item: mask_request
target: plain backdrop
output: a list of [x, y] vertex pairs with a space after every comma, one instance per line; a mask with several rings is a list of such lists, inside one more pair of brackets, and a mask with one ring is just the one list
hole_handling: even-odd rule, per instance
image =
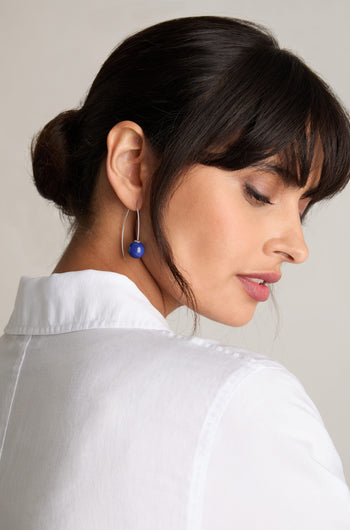
[[[48, 0], [4, 0], [0, 3], [1, 75], [1, 130], [0, 153], [2, 170], [0, 203], [1, 263], [1, 292], [0, 317], [1, 333], [11, 313], [20, 277], [50, 275], [67, 242], [65, 228], [54, 206], [40, 197], [31, 180], [29, 146], [32, 136], [48, 121], [63, 110], [77, 106], [83, 98], [102, 63], [117, 44], [128, 35], [149, 25], [171, 18], [204, 14], [232, 16], [262, 23], [272, 30], [282, 46], [290, 49], [300, 56], [331, 85], [348, 109], [350, 102], [349, 39], [350, 2], [346, 0], [295, 0], [289, 3], [278, 0], [214, 0], [206, 2], [195, 0], [83, 0], [62, 0], [55, 2]], [[350, 480], [350, 432], [349, 419], [350, 391], [349, 285], [350, 191], [348, 187], [341, 195], [314, 208], [305, 226], [305, 236], [311, 253], [307, 263], [297, 266], [286, 264], [282, 267], [283, 278], [274, 291], [278, 306], [277, 312], [271, 300], [258, 306], [254, 319], [243, 328], [230, 328], [201, 318], [200, 335], [264, 353], [282, 363], [298, 377], [317, 406], [342, 459], [348, 484]], [[190, 312], [182, 308], [167, 318], [174, 330], [186, 334], [190, 332], [192, 323]]]

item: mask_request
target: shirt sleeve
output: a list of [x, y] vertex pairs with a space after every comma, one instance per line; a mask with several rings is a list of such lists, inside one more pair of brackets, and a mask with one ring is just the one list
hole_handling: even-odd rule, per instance
[[263, 366], [243, 379], [231, 398], [217, 429], [208, 466], [204, 498], [203, 530], [290, 530], [350, 530], [350, 492], [345, 480], [341, 461], [316, 407], [297, 378], [281, 365]]

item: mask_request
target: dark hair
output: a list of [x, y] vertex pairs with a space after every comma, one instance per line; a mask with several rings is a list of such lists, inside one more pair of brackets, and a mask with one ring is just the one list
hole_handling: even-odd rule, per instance
[[196, 302], [190, 287], [175, 265], [172, 253], [164, 234], [163, 215], [166, 202], [180, 175], [193, 164], [198, 163], [235, 171], [255, 164], [277, 154], [279, 162], [276, 168], [286, 183], [303, 187], [309, 175], [317, 141], [321, 140], [324, 156], [320, 183], [310, 195], [311, 201], [307, 210], [315, 203], [342, 190], [350, 178], [350, 128], [348, 115], [329, 87], [296, 56], [287, 50], [280, 49], [277, 42], [267, 29], [251, 22], [223, 17], [205, 16], [183, 18], [162, 22], [130, 36], [115, 49], [99, 71], [81, 108], [64, 112], [48, 123], [32, 142], [32, 158], [35, 183], [40, 194], [56, 203], [63, 213], [73, 219], [71, 227], [88, 226], [93, 216], [91, 201], [99, 168], [106, 154], [106, 138], [110, 129], [119, 121], [130, 120], [140, 125], [161, 162], [152, 179], [150, 201], [153, 231], [161, 253], [185, 296], [189, 307], [196, 310]]

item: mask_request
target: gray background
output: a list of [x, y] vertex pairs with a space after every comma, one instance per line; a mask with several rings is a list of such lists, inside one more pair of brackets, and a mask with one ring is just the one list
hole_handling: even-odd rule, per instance
[[[283, 47], [287, 47], [299, 55], [330, 84], [348, 109], [350, 105], [349, 38], [350, 3], [346, 0], [296, 0], [287, 3], [280, 0], [200, 1], [152, 0], [148, 2], [131, 0], [62, 0], [55, 2], [41, 0], [23, 1], [9, 0], [0, 4], [1, 74], [1, 130], [0, 153], [2, 167], [0, 204], [1, 264], [0, 332], [4, 328], [13, 306], [20, 276], [38, 276], [51, 274], [66, 243], [65, 228], [55, 208], [40, 197], [30, 179], [29, 145], [32, 135], [60, 111], [76, 106], [84, 96], [102, 63], [122, 38], [144, 27], [169, 18], [204, 14], [233, 16], [260, 22], [271, 28]], [[297, 266], [286, 264], [282, 281], [276, 286], [275, 293], [279, 309], [279, 320], [271, 300], [259, 305], [253, 321], [241, 328], [230, 328], [201, 318], [201, 335], [262, 352], [286, 365], [301, 381], [320, 411], [329, 432], [341, 456], [348, 483], [350, 483], [350, 445], [349, 408], [350, 398], [349, 280], [348, 276], [350, 228], [350, 188], [331, 201], [315, 207], [306, 224], [305, 234], [311, 255], [305, 264]], [[185, 309], [180, 309], [168, 317], [170, 324], [177, 331], [188, 334], [191, 328], [191, 314]]]

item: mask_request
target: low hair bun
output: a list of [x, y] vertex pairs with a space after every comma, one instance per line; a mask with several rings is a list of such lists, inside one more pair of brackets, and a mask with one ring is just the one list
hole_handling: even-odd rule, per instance
[[61, 113], [45, 125], [45, 127], [33, 138], [31, 146], [31, 151], [33, 174], [33, 179], [38, 192], [45, 198], [53, 202], [61, 209], [63, 213], [69, 216], [73, 216], [75, 211], [74, 200], [72, 197], [72, 184], [77, 173], [74, 162], [74, 154], [78, 140], [79, 110], [70, 110]]

